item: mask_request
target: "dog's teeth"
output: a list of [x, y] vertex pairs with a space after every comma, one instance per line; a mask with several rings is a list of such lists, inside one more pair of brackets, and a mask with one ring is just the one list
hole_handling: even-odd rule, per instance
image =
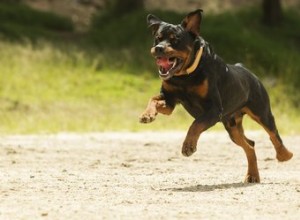
[[173, 69], [176, 65], [177, 61], [177, 59], [175, 59], [172, 67]]

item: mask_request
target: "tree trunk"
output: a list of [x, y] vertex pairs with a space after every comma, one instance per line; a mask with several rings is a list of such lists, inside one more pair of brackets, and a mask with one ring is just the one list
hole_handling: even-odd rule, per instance
[[263, 0], [263, 21], [266, 25], [271, 26], [279, 26], [282, 21], [283, 17], [282, 12], [281, 1], [279, 0]]

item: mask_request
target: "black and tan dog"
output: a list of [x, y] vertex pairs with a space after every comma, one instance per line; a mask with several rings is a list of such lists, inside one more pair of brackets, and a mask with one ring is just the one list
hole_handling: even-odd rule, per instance
[[151, 49], [151, 53], [155, 58], [162, 84], [160, 94], [151, 98], [145, 111], [140, 117], [140, 122], [145, 123], [149, 123], [153, 121], [158, 113], [170, 115], [177, 104], [181, 104], [194, 119], [195, 119], [189, 129], [182, 147], [182, 154], [185, 156], [191, 156], [196, 150], [197, 142], [201, 133], [217, 123], [219, 121], [223, 123], [233, 142], [242, 147], [246, 154], [248, 162], [248, 170], [246, 175], [245, 182], [260, 182], [256, 156], [254, 148], [255, 143], [244, 135], [242, 121], [244, 114], [248, 114], [251, 118], [260, 124], [268, 133], [276, 151], [278, 161], [286, 161], [292, 158], [293, 154], [286, 149], [278, 133], [273, 116], [271, 111], [269, 97], [264, 87], [255, 75], [245, 68], [240, 64], [230, 65], [225, 63], [212, 49], [209, 45], [199, 34], [200, 25], [202, 17], [202, 10], [199, 9], [188, 14], [179, 25], [175, 25], [167, 23], [152, 15], [148, 15], [147, 20], [155, 39], [154, 45]]

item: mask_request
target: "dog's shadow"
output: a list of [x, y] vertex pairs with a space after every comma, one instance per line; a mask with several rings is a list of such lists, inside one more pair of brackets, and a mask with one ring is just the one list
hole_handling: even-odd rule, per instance
[[193, 186], [179, 187], [170, 188], [158, 189], [161, 191], [165, 191], [182, 192], [205, 192], [217, 190], [224, 190], [232, 188], [241, 188], [248, 187], [256, 185], [255, 183], [245, 183], [239, 182], [241, 183], [230, 183], [224, 184], [206, 185], [197, 185]]

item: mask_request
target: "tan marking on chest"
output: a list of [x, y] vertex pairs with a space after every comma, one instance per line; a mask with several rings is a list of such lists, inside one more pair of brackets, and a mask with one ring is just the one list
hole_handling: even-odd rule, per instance
[[163, 86], [164, 90], [170, 93], [172, 93], [176, 91], [177, 89], [178, 91], [178, 88], [164, 81], [162, 83], [162, 88]]
[[205, 98], [207, 96], [208, 92], [209, 84], [208, 85], [208, 81], [206, 78], [200, 85], [194, 86], [188, 89], [188, 91], [196, 94], [202, 98]]

